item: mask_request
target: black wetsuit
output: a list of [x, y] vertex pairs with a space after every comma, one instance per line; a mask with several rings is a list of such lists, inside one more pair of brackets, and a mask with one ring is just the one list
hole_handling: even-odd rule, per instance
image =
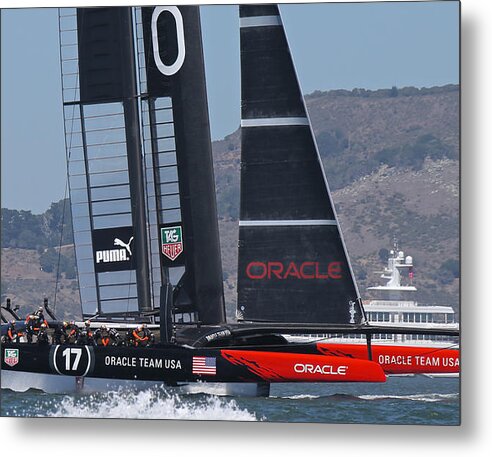
[[109, 331], [110, 338], [111, 338], [115, 345], [119, 345], [121, 340], [119, 333], [116, 329], [112, 328], [110, 328]]
[[95, 343], [94, 334], [91, 329], [86, 327], [80, 331], [79, 335], [78, 335], [76, 344], [83, 345], [94, 345]]
[[148, 339], [148, 344], [154, 344], [155, 340], [154, 334], [147, 328], [144, 328], [143, 331], [144, 337], [147, 337]]
[[46, 320], [44, 316], [44, 314], [42, 310], [39, 310], [32, 314], [38, 317], [41, 323], [46, 322]]
[[33, 335], [37, 334], [39, 331], [42, 322], [37, 314], [32, 314], [27, 317], [26, 322], [26, 329], [27, 339], [29, 343], [32, 343], [33, 337]]
[[113, 345], [120, 345], [121, 341], [120, 335], [119, 335], [118, 331], [113, 328], [106, 329], [98, 328], [94, 333], [94, 340], [96, 344], [104, 346]]
[[80, 331], [79, 327], [75, 324], [71, 324], [68, 326], [68, 330], [67, 341], [69, 344], [75, 344], [79, 337], [81, 331]]
[[11, 323], [10, 322], [7, 332], [5, 336], [5, 342], [14, 342], [18, 343], [19, 342], [19, 338], [22, 334], [18, 332], [15, 328], [15, 324]]
[[66, 328], [63, 324], [59, 324], [55, 327], [53, 335], [53, 344], [57, 344], [58, 345], [62, 344], [66, 342], [68, 337]]
[[127, 346], [131, 347], [135, 346], [135, 340], [133, 335], [133, 331], [134, 330], [131, 329], [127, 330], [125, 341]]
[[38, 333], [37, 337], [37, 341], [39, 345], [45, 345], [49, 344], [48, 332], [47, 332], [46, 328], [41, 328]]

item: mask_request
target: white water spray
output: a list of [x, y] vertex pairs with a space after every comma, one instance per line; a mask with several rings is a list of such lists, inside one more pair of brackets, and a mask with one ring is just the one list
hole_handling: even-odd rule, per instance
[[109, 418], [144, 419], [209, 420], [246, 421], [257, 421], [257, 417], [246, 409], [241, 409], [233, 399], [224, 399], [213, 396], [190, 400], [173, 393], [169, 393], [159, 388], [154, 388], [136, 392], [121, 391], [102, 394], [94, 394], [77, 398], [65, 396], [62, 400], [49, 415], [50, 417]]

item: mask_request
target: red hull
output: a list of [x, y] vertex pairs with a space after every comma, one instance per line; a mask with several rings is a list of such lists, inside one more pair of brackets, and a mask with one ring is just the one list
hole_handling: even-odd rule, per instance
[[[444, 374], [459, 373], [459, 350], [455, 349], [424, 347], [394, 346], [385, 345], [372, 345], [373, 361], [379, 363], [386, 374]], [[366, 345], [350, 344], [341, 344], [317, 343], [318, 351], [328, 356], [351, 357], [364, 360], [368, 360], [368, 354]]]
[[251, 372], [259, 376], [264, 380], [270, 382], [386, 382], [386, 377], [380, 365], [371, 361], [345, 357], [308, 354], [286, 353], [239, 350], [221, 350], [221, 355], [232, 364], [246, 367]]

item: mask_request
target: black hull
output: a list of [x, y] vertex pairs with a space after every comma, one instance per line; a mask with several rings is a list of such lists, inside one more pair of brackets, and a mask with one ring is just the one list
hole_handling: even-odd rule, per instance
[[[228, 382], [242, 378], [250, 382], [262, 380], [258, 377], [250, 376], [239, 367], [232, 366], [220, 356], [220, 350], [196, 350], [179, 346], [165, 347], [148, 347], [142, 348], [60, 345], [39, 346], [34, 344], [21, 344], [3, 345], [3, 353], [8, 349], [19, 349], [19, 361], [13, 368], [5, 363], [5, 357], [2, 358], [2, 370], [8, 370], [49, 374], [127, 380], [134, 380], [157, 381], [172, 385], [183, 382], [193, 382], [213, 379], [214, 382]], [[218, 376], [203, 374], [193, 374], [193, 357], [216, 357], [216, 370], [222, 374]], [[75, 368], [75, 360], [80, 352], [80, 360]], [[71, 356], [67, 363], [67, 355]]]
[[383, 382], [385, 378], [380, 366], [375, 362], [344, 357], [335, 357], [323, 355], [316, 349], [316, 345], [283, 345], [218, 348], [195, 348], [177, 345], [160, 345], [142, 348], [110, 346], [42, 345], [22, 343], [2, 345], [2, 370], [18, 372], [46, 374], [53, 375], [139, 381], [153, 381], [171, 385], [190, 382], [234, 383], [289, 382]]

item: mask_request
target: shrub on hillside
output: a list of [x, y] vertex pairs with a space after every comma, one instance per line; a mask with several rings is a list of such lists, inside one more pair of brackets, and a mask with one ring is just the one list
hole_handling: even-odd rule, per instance
[[407, 144], [397, 147], [383, 149], [375, 154], [375, 160], [381, 164], [386, 164], [391, 167], [409, 167], [416, 170], [420, 170], [426, 158], [437, 160], [445, 158], [453, 159], [457, 159], [456, 155], [450, 147], [446, 145], [432, 134], [425, 134], [418, 137], [414, 144]]
[[443, 262], [437, 272], [438, 280], [443, 284], [448, 284], [452, 283], [454, 279], [459, 278], [460, 272], [460, 268], [459, 261], [455, 259], [449, 259]]

